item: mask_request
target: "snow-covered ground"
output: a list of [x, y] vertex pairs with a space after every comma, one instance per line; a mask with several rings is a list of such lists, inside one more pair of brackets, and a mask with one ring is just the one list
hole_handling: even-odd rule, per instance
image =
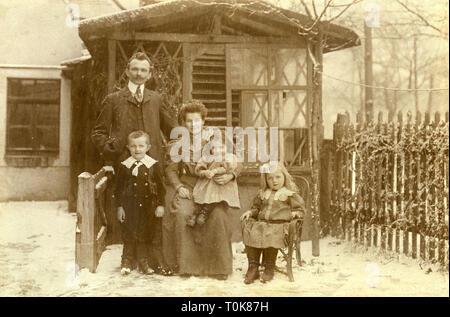
[[[320, 257], [311, 257], [311, 242], [302, 242], [302, 252], [304, 263], [301, 267], [294, 266], [295, 282], [289, 282], [286, 276], [276, 272], [274, 281], [264, 285], [258, 281], [251, 285], [245, 285], [242, 280], [247, 266], [245, 254], [241, 253], [242, 246], [234, 243], [234, 273], [225, 281], [197, 277], [183, 278], [177, 276], [165, 277], [156, 275], [144, 276], [133, 271], [129, 276], [124, 277], [120, 275], [119, 269], [121, 250], [121, 245], [110, 245], [102, 256], [96, 274], [91, 273], [86, 270], [76, 273], [74, 262], [75, 234], [75, 215], [67, 212], [67, 201], [57, 202], [18, 202], [0, 203], [0, 296], [187, 296], [246, 296], [250, 297], [265, 296], [443, 296], [449, 297], [449, 274], [437, 267], [406, 258], [383, 254], [376, 250], [368, 250], [331, 238], [326, 238], [320, 241]], [[284, 264], [279, 258], [278, 265]]]

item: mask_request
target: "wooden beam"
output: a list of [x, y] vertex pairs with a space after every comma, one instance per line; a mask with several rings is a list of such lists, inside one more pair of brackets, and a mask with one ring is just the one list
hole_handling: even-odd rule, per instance
[[278, 37], [270, 36], [249, 36], [241, 35], [243, 36], [229, 35], [219, 35], [211, 34], [207, 35], [183, 33], [136, 33], [116, 32], [107, 38], [111, 40], [127, 41], [125, 40], [148, 41], [161, 41], [170, 42], [193, 43], [214, 43], [218, 44], [237, 43], [285, 44], [293, 44], [304, 45], [304, 40], [300, 37], [286, 37], [284, 32], [283, 36]]
[[234, 23], [240, 24], [262, 33], [271, 34], [269, 35], [276, 36], [285, 37], [287, 32], [287, 31], [270, 25], [249, 19], [237, 13], [227, 16], [227, 20], [228, 19]]
[[225, 47], [226, 70], [226, 116], [227, 126], [232, 126], [232, 101], [231, 80], [231, 50], [230, 48], [227, 44]]
[[108, 85], [107, 83], [108, 93], [114, 92], [113, 91], [115, 82], [116, 78], [115, 79], [116, 67], [116, 40], [108, 40]]
[[222, 34], [221, 23], [221, 16], [216, 14], [213, 18], [213, 28], [211, 34], [217, 35], [221, 35]]
[[183, 97], [183, 101], [184, 103], [192, 99], [192, 66], [193, 64], [191, 58], [192, 54], [191, 53], [191, 45], [188, 43], [183, 43]]
[[[307, 90], [309, 86], [305, 85], [271, 85], [270, 88], [272, 90]], [[231, 82], [232, 89], [238, 90], [267, 91], [267, 86], [249, 85], [233, 85]]]
[[227, 32], [233, 35], [237, 35], [240, 36], [244, 35], [245, 36], [249, 36], [249, 35], [239, 30], [237, 30], [231, 27], [225, 25], [221, 25], [221, 27], [222, 31]]
[[313, 194], [312, 201], [312, 221], [311, 225], [312, 233], [312, 256], [320, 256], [319, 238], [320, 228], [319, 220], [320, 210], [320, 163], [322, 139], [323, 134], [322, 113], [322, 77], [321, 72], [323, 69], [323, 51], [322, 42], [323, 34], [321, 29], [319, 27], [319, 40], [314, 48], [314, 56], [320, 69], [313, 69], [312, 83], [313, 87], [312, 106], [311, 112], [312, 116], [311, 121], [311, 152], [310, 154], [311, 162]]

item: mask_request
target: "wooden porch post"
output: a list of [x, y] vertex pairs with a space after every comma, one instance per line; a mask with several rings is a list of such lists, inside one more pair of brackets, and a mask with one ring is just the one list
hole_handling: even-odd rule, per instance
[[182, 44], [183, 56], [183, 91], [183, 101], [184, 103], [192, 99], [192, 74], [191, 45], [188, 43], [184, 43]]
[[108, 89], [108, 93], [114, 92], [113, 91], [116, 78], [115, 79], [116, 65], [116, 40], [108, 40]]
[[314, 50], [313, 54], [315, 59], [315, 64], [313, 68], [312, 79], [312, 94], [311, 121], [311, 148], [310, 159], [311, 165], [312, 191], [311, 211], [312, 255], [315, 256], [319, 256], [320, 252], [319, 243], [320, 227], [319, 225], [320, 221], [319, 217], [320, 199], [320, 154], [323, 131], [322, 114], [322, 77], [321, 73], [323, 68], [322, 61], [323, 48], [322, 45], [322, 32], [319, 27], [319, 34], [317, 38], [317, 42], [314, 46]]

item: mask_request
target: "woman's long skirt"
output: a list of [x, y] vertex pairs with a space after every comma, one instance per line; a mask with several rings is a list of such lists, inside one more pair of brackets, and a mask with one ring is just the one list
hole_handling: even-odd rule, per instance
[[165, 262], [171, 269], [176, 271], [180, 274], [198, 275], [200, 276], [209, 275], [224, 274], [228, 275], [232, 273], [232, 258], [231, 235], [227, 213], [227, 204], [216, 204], [207, 219], [204, 225], [196, 225], [192, 227], [186, 225], [186, 218], [194, 212], [194, 204], [192, 200], [182, 198], [174, 194], [174, 190], [171, 186], [167, 188], [165, 214], [163, 218], [163, 253]]

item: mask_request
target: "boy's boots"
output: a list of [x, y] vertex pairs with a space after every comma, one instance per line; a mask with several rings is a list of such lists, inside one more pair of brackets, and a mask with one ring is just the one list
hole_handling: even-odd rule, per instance
[[248, 270], [245, 276], [244, 284], [250, 284], [254, 282], [255, 280], [259, 278], [259, 265], [261, 250], [259, 249], [254, 248], [250, 247], [246, 247], [246, 251], [248, 259], [249, 264], [248, 265]]
[[149, 266], [148, 257], [148, 247], [149, 247], [147, 243], [139, 242], [137, 245], [136, 256], [137, 254], [138, 269], [139, 267], [140, 272], [146, 275], [154, 274], [154, 270]]
[[266, 283], [264, 282], [268, 282], [272, 280], [274, 276], [274, 272], [278, 250], [279, 249], [272, 248], [268, 248], [263, 250], [263, 263], [265, 268], [263, 273], [261, 277], [261, 282]]
[[133, 266], [132, 267], [132, 263], [128, 258], [124, 258], [122, 261], [121, 266], [121, 273], [122, 275], [126, 275], [130, 274]]
[[149, 267], [147, 259], [141, 259], [139, 262], [139, 269], [141, 272], [142, 273], [146, 275], [150, 275], [154, 273], [154, 270]]

